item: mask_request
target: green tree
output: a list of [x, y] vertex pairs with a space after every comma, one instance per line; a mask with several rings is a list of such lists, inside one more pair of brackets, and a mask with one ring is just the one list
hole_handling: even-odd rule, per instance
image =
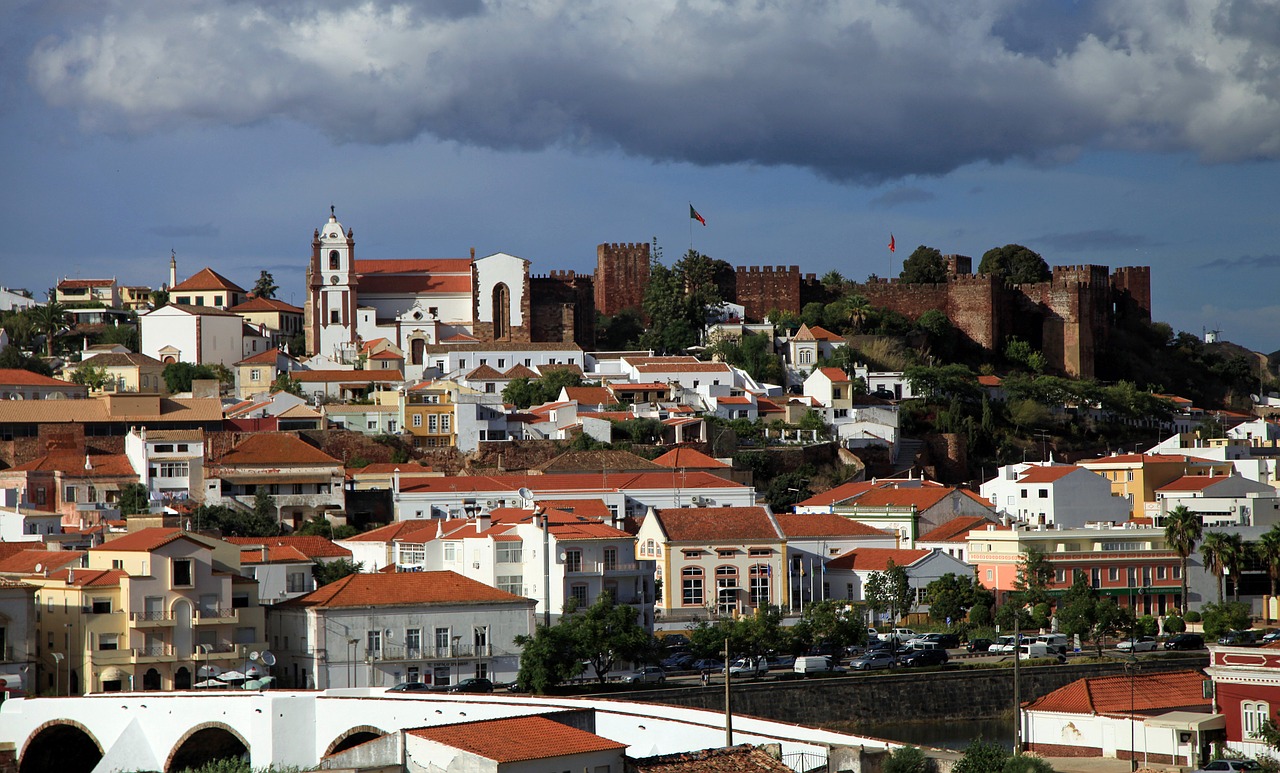
[[1233, 570], [1238, 573], [1238, 565], [1242, 558], [1243, 542], [1239, 534], [1229, 534], [1222, 532], [1210, 532], [1205, 535], [1200, 551], [1206, 567], [1217, 578], [1218, 602], [1221, 606], [1225, 599], [1224, 588], [1224, 576]]
[[712, 621], [704, 620], [695, 625], [690, 634], [690, 646], [692, 651], [701, 657], [722, 657], [726, 640], [732, 657], [745, 656], [760, 656], [769, 652], [788, 648], [788, 632], [781, 626], [782, 616], [781, 608], [773, 605], [767, 605], [756, 609], [755, 614], [745, 614], [737, 617], [723, 616]]
[[1203, 605], [1203, 629], [1206, 639], [1215, 640], [1232, 630], [1248, 629], [1251, 625], [1251, 619], [1250, 610], [1247, 604], [1235, 602], [1222, 602], [1215, 604], [1211, 603]]
[[42, 360], [37, 357], [26, 355], [16, 345], [8, 344], [0, 353], [0, 369], [20, 369], [46, 376], [52, 376], [52, 369]]
[[1179, 505], [1168, 512], [1165, 518], [1165, 537], [1170, 548], [1178, 555], [1181, 566], [1181, 609], [1184, 615], [1188, 608], [1188, 591], [1187, 587], [1188, 561], [1203, 533], [1202, 522], [1199, 515], [1188, 510], [1185, 505]]
[[899, 747], [892, 752], [884, 762], [882, 769], [883, 773], [927, 773], [931, 770], [930, 761], [918, 747], [908, 745]]
[[263, 269], [255, 283], [252, 292], [255, 297], [270, 299], [275, 297], [278, 287], [274, 282], [272, 274], [268, 271]]
[[1009, 757], [1000, 773], [1054, 773], [1052, 766], [1043, 758], [1022, 754], [1016, 754]]
[[292, 377], [290, 373], [286, 371], [279, 374], [273, 382], [269, 391], [274, 392], [284, 392], [295, 396], [302, 397], [303, 393], [301, 382]]
[[223, 377], [229, 374], [229, 370], [224, 366], [197, 365], [184, 362], [175, 362], [167, 364], [161, 374], [170, 393], [190, 392], [193, 380], [218, 379], [221, 383], [226, 383]]
[[122, 488], [119, 495], [118, 503], [122, 516], [127, 516], [137, 514], [145, 514], [150, 512], [150, 493], [147, 487], [140, 483], [130, 483]]
[[617, 351], [629, 349], [637, 345], [646, 328], [639, 310], [627, 308], [610, 317], [598, 314], [596, 342], [597, 346], [606, 351]]
[[149, 298], [152, 308], [159, 308], [168, 305], [170, 298], [168, 290], [158, 289], [150, 291]]
[[360, 573], [363, 569], [363, 562], [354, 562], [345, 558], [339, 558], [332, 561], [315, 561], [312, 568], [313, 576], [318, 587], [324, 586], [350, 575]]
[[1002, 770], [1010, 755], [1003, 747], [995, 743], [986, 742], [978, 737], [967, 745], [960, 760], [955, 763], [952, 768], [952, 773], [996, 773]]
[[877, 612], [888, 611], [895, 622], [912, 610], [915, 591], [911, 586], [905, 568], [898, 565], [890, 558], [884, 571], [871, 572], [868, 578], [865, 595], [869, 606]]
[[949, 573], [927, 584], [925, 591], [925, 601], [930, 607], [929, 615], [933, 620], [948, 621], [954, 626], [964, 620], [969, 610], [976, 605], [991, 606], [992, 594], [971, 576]]
[[1037, 253], [1021, 245], [1015, 244], [1008, 244], [1002, 247], [990, 249], [982, 256], [978, 269], [978, 274], [999, 276], [1014, 284], [1021, 284], [1048, 281], [1051, 277], [1051, 272], [1045, 260]]
[[124, 346], [132, 352], [137, 352], [139, 348], [139, 332], [136, 324], [119, 324], [105, 327], [98, 336], [98, 342], [102, 344], [119, 344]]
[[929, 309], [916, 320], [916, 327], [927, 335], [929, 348], [936, 355], [944, 359], [950, 359], [955, 349], [956, 329], [947, 316], [942, 311], [935, 309]]
[[961, 364], [953, 364], [942, 366], [910, 366], [903, 371], [903, 376], [911, 386], [913, 392], [931, 399], [946, 400], [957, 398], [963, 401], [976, 403], [982, 393], [978, 385], [977, 377], [968, 366]]
[[873, 311], [872, 307], [868, 299], [860, 294], [855, 294], [845, 298], [844, 305], [851, 332], [857, 334], [862, 332]]
[[357, 528], [349, 524], [344, 524], [335, 527], [329, 519], [320, 514], [316, 514], [293, 531], [294, 536], [319, 536], [334, 540], [347, 538], [359, 533]]
[[935, 248], [919, 245], [903, 263], [903, 268], [899, 278], [902, 283], [945, 283], [948, 277], [946, 263], [940, 251]]
[[70, 376], [73, 383], [84, 385], [95, 391], [101, 391], [113, 380], [104, 367], [93, 365], [91, 361], [81, 363]]
[[189, 517], [198, 530], [219, 530], [224, 536], [243, 537], [259, 537], [278, 536], [280, 529], [275, 517], [260, 517], [255, 513], [236, 510], [220, 505], [202, 505], [195, 508]]
[[1047, 360], [1041, 352], [1034, 350], [1028, 342], [1016, 337], [1010, 337], [1006, 342], [1003, 354], [1006, 360], [1011, 363], [1023, 367], [1027, 370], [1037, 374], [1043, 373], [1047, 365]]
[[616, 663], [620, 661], [640, 662], [653, 659], [656, 653], [651, 635], [637, 621], [638, 610], [629, 605], [616, 603], [612, 594], [605, 592], [590, 607], [574, 610], [562, 618], [558, 625], [564, 626], [567, 634], [575, 643], [580, 659], [588, 662], [595, 673], [599, 683], [603, 684]]
[[542, 694], [578, 676], [584, 670], [578, 646], [567, 629], [559, 625], [549, 627], [539, 625], [532, 636], [522, 635], [515, 637], [515, 643], [521, 647], [520, 665], [516, 682], [520, 689]]
[[1060, 600], [1057, 613], [1059, 630], [1068, 635], [1079, 635], [1083, 641], [1092, 641], [1100, 658], [1105, 639], [1131, 627], [1133, 618], [1126, 609], [1119, 607], [1111, 597], [1101, 597], [1095, 589], [1091, 587], [1085, 575], [1080, 573]]
[[714, 359], [728, 363], [744, 370], [759, 383], [784, 384], [786, 377], [782, 357], [773, 351], [772, 336], [748, 333], [739, 338], [724, 338], [717, 341], [709, 347], [706, 353]]
[[866, 627], [865, 618], [859, 608], [845, 601], [829, 599], [811, 604], [805, 607], [799, 620], [792, 628], [792, 634], [799, 643], [808, 646], [826, 644], [839, 651], [849, 646], [863, 643], [866, 638]]
[[54, 353], [55, 343], [57, 335], [67, 323], [67, 307], [53, 299], [57, 296], [54, 291], [50, 289], [49, 302], [44, 305], [34, 307], [31, 311], [33, 321], [37, 330], [45, 336], [46, 355], [52, 357]]
[[656, 252], [651, 263], [649, 282], [645, 289], [643, 309], [650, 325], [641, 338], [641, 346], [665, 353], [682, 352], [702, 341], [709, 310], [720, 307], [722, 301], [716, 278], [717, 262], [691, 249], [670, 269], [660, 263], [660, 254]]
[[1254, 553], [1260, 562], [1266, 567], [1270, 581], [1270, 595], [1275, 596], [1277, 591], [1277, 580], [1280, 576], [1280, 524], [1273, 524], [1269, 530], [1261, 535], [1257, 543], [1253, 545]]
[[1054, 577], [1054, 570], [1042, 550], [1032, 545], [1022, 557], [1013, 586], [1015, 590], [1024, 603], [1034, 605], [1049, 602], [1048, 587]]
[[811, 476], [798, 471], [774, 476], [765, 488], [763, 493], [772, 510], [776, 512], [781, 512], [789, 510], [797, 503], [813, 496], [809, 483]]

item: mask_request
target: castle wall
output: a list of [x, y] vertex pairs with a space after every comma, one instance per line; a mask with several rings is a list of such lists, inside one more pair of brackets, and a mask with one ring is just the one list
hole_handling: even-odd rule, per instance
[[736, 272], [736, 302], [744, 307], [744, 315], [749, 322], [762, 321], [771, 309], [799, 312], [801, 308], [801, 274], [798, 266], [759, 267], [755, 266], [748, 267], [738, 266]]
[[580, 274], [570, 271], [552, 271], [547, 275], [530, 277], [532, 300], [532, 342], [573, 342], [586, 349], [595, 345], [595, 284], [591, 275]]
[[1149, 266], [1118, 267], [1111, 277], [1111, 288], [1117, 316], [1135, 318], [1147, 322], [1151, 321], [1151, 271]]
[[594, 307], [601, 315], [612, 316], [625, 308], [642, 309], [645, 289], [648, 283], [650, 270], [650, 245], [646, 243], [606, 243], [597, 246], [597, 265], [594, 277]]

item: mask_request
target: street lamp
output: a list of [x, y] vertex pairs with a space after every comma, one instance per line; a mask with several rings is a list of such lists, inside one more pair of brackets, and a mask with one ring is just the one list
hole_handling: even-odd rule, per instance
[[59, 670], [61, 662], [67, 657], [62, 653], [56, 652], [52, 652], [51, 655], [55, 663], [55, 696], [59, 693], [59, 689], [60, 675]]

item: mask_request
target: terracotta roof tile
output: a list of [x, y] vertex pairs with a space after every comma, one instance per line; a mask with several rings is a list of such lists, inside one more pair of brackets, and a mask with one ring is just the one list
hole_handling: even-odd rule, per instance
[[799, 537], [823, 537], [868, 536], [891, 537], [891, 533], [836, 514], [822, 513], [820, 514], [778, 514], [774, 516], [783, 532], [788, 538]]
[[843, 337], [820, 326], [816, 326], [811, 329], [812, 335], [818, 340], [827, 340], [844, 341]]
[[487, 364], [483, 364], [475, 368], [464, 376], [468, 380], [500, 380], [504, 378], [503, 374]]
[[270, 364], [274, 365], [279, 357], [284, 354], [276, 349], [268, 349], [266, 350], [237, 362], [236, 365], [253, 364]]
[[1180, 709], [1211, 711], [1210, 702], [1203, 697], [1203, 683], [1208, 679], [1202, 672], [1189, 670], [1100, 677], [1087, 677], [1068, 684], [1043, 696], [1027, 705], [1026, 710], [1079, 714], [1127, 714], [1132, 706], [1135, 714], [1155, 714]]
[[303, 309], [274, 298], [253, 297], [229, 309], [235, 313], [276, 312], [303, 314]]
[[60, 280], [56, 289], [77, 289], [95, 287], [109, 287], [116, 283], [114, 279], [68, 279]]
[[[388, 543], [395, 540], [410, 541], [431, 541], [438, 530], [442, 528], [444, 522], [437, 519], [399, 521], [346, 538], [341, 541], [350, 542]], [[427, 536], [419, 536], [420, 531]]]
[[606, 387], [580, 387], [565, 387], [564, 391], [568, 400], [584, 405], [611, 405], [618, 401]]
[[293, 379], [302, 383], [330, 383], [334, 382], [347, 383], [392, 382], [403, 381], [403, 376], [399, 370], [303, 370], [290, 373]]
[[177, 303], [172, 301], [163, 308], [173, 308], [194, 315], [213, 316], [234, 317], [239, 318], [239, 314], [210, 306], [199, 306], [188, 304]]
[[73, 587], [117, 587], [123, 578], [129, 577], [128, 573], [122, 570], [111, 569], [111, 570], [77, 568], [64, 568], [49, 575], [50, 579], [59, 580]]
[[198, 542], [186, 532], [178, 528], [152, 527], [129, 533], [109, 540], [102, 545], [90, 549], [96, 552], [111, 552], [126, 551], [149, 552], [165, 545], [178, 539], [186, 538], [204, 547], [204, 543]]
[[[555, 758], [592, 752], [616, 750], [620, 753], [626, 749], [626, 745], [561, 723], [544, 716], [527, 716], [434, 726], [408, 730], [407, 734], [456, 748], [499, 763], [504, 763]], [[567, 762], [562, 767], [571, 767]]]
[[729, 540], [780, 540], [784, 538], [763, 506], [743, 507], [691, 508], [670, 508], [655, 511], [655, 516], [667, 537], [674, 542], [707, 542]]
[[636, 367], [637, 372], [642, 374], [663, 373], [693, 373], [711, 372], [726, 373], [731, 371], [731, 367], [725, 363], [717, 362], [703, 362], [699, 361], [691, 363], [653, 363], [643, 364]]
[[503, 374], [504, 378], [510, 379], [521, 378], [535, 379], [539, 377], [537, 373], [522, 364], [517, 364], [510, 368]]
[[653, 460], [655, 464], [674, 469], [686, 468], [691, 469], [725, 469], [731, 466], [694, 449], [683, 447], [678, 447], [660, 456]]
[[296, 549], [309, 558], [348, 558], [352, 555], [350, 550], [335, 544], [327, 538], [320, 536], [304, 535], [306, 536], [284, 536], [260, 538], [248, 537], [230, 537], [224, 538], [227, 542], [238, 545], [243, 549], [249, 549], [262, 546], [273, 547], [290, 547]]
[[0, 573], [11, 574], [35, 574], [37, 565], [54, 571], [72, 565], [79, 566], [86, 554], [80, 551], [54, 551], [34, 549], [26, 549], [0, 560]]
[[896, 549], [888, 548], [858, 548], [828, 561], [826, 566], [830, 569], [853, 571], [885, 571], [891, 559], [896, 566], [908, 567], [933, 552], [929, 550]]
[[1053, 465], [1049, 466], [1034, 466], [1026, 469], [1022, 474], [1018, 482], [1033, 483], [1049, 483], [1054, 482], [1082, 468], [1072, 465]]
[[225, 467], [234, 466], [279, 465], [284, 466], [307, 465], [341, 465], [340, 461], [317, 449], [294, 435], [286, 433], [253, 433], [244, 438], [237, 446], [218, 460], [218, 464]]
[[942, 524], [918, 538], [916, 542], [965, 542], [969, 532], [975, 529], [985, 529], [987, 525], [997, 523], [992, 520], [982, 516], [959, 516]]
[[68, 381], [59, 380], [23, 369], [0, 369], [0, 384], [8, 385], [39, 386], [70, 388], [76, 388], [81, 386]]
[[224, 277], [211, 269], [207, 267], [169, 289], [170, 296], [176, 293], [187, 291], [205, 291], [228, 290], [244, 293], [244, 289]]
[[361, 573], [350, 575], [286, 603], [294, 605], [325, 608], [394, 606], [436, 604], [525, 603], [526, 599], [470, 579], [451, 571], [431, 571], [388, 574]]
[[55, 451], [28, 462], [11, 468], [5, 472], [59, 472], [66, 476], [77, 477], [137, 477], [127, 456], [123, 454], [83, 454], [73, 451]]
[[1201, 491], [1213, 485], [1229, 480], [1231, 476], [1219, 475], [1215, 476], [1199, 475], [1185, 475], [1160, 487], [1156, 491]]
[[90, 365], [104, 367], [137, 367], [141, 366], [164, 367], [164, 363], [145, 354], [131, 353], [108, 352], [103, 354], [98, 354], [84, 361]]
[[851, 381], [851, 377], [844, 371], [838, 368], [830, 367], [816, 369], [833, 382], [840, 383]]
[[402, 481], [402, 491], [483, 492], [514, 492], [526, 486], [535, 492], [548, 491], [587, 490], [613, 491], [630, 489], [695, 488], [731, 488], [740, 489], [745, 487], [706, 472], [694, 471], [683, 473], [665, 470], [660, 472], [616, 472], [605, 475], [601, 473], [582, 473], [533, 476], [521, 475], [492, 475], [454, 476], [446, 478], [424, 478], [411, 481]]
[[361, 276], [376, 274], [410, 274], [423, 273], [446, 274], [465, 274], [470, 276], [472, 261], [468, 258], [436, 258], [432, 259], [398, 259], [376, 260], [354, 260], [355, 271]]

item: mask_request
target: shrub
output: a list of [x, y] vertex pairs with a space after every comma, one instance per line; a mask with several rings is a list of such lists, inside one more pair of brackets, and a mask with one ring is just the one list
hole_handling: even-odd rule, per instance
[[903, 746], [893, 751], [886, 760], [882, 769], [884, 773], [927, 773], [930, 769], [929, 760], [919, 748], [912, 746]]
[[1184, 619], [1186, 623], [1200, 623], [1202, 620], [1202, 615], [1197, 611], [1191, 610], [1186, 613]]
[[1186, 628], [1186, 621], [1175, 615], [1170, 615], [1164, 619], [1164, 630], [1166, 633], [1173, 634], [1185, 632]]
[[1048, 762], [1039, 757], [1025, 754], [1010, 756], [1000, 773], [1054, 773], [1053, 769]]

